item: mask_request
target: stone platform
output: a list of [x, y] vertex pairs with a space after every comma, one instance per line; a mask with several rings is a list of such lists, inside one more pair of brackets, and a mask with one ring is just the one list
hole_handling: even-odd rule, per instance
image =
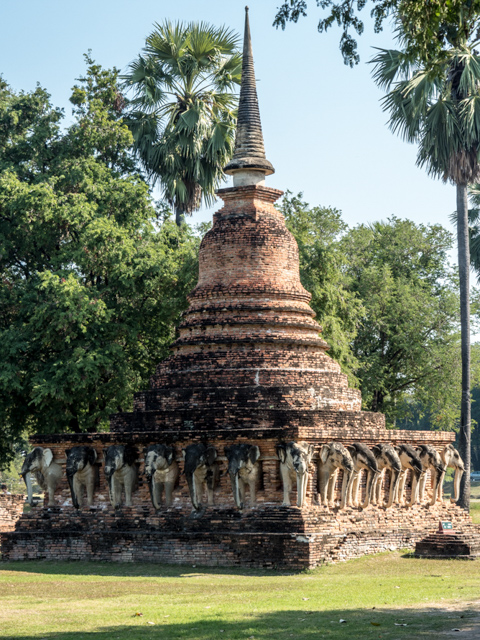
[[299, 570], [318, 566], [326, 562], [336, 562], [388, 550], [407, 548], [412, 549], [417, 542], [438, 525], [439, 520], [449, 518], [458, 529], [468, 526], [469, 518], [459, 507], [445, 503], [429, 507], [417, 505], [411, 508], [403, 507], [332, 510], [315, 506], [307, 508], [285, 507], [265, 503], [260, 507], [242, 512], [232, 507], [207, 507], [200, 517], [191, 514], [189, 509], [174, 507], [158, 513], [149, 506], [112, 509], [43, 508], [24, 516], [20, 530], [2, 536], [2, 552], [8, 560], [42, 559], [51, 560], [79, 560], [190, 564], [213, 566], [245, 566]]
[[417, 542], [415, 546], [415, 556], [425, 558], [450, 558], [472, 560], [480, 557], [480, 525], [474, 525], [467, 522], [464, 526], [457, 523], [453, 525], [454, 530], [446, 532], [437, 532], [431, 533]]

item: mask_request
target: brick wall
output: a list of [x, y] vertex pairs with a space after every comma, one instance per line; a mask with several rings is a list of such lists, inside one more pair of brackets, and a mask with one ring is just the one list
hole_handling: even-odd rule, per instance
[[25, 497], [21, 494], [7, 495], [0, 492], [0, 532], [14, 531], [16, 522], [19, 520], [23, 512]]
[[24, 516], [21, 530], [2, 536], [2, 549], [5, 560], [42, 559], [53, 560], [134, 561], [229, 566], [288, 567], [292, 569], [312, 568], [324, 562], [337, 562], [381, 551], [414, 547], [415, 542], [436, 529], [440, 520], [451, 520], [456, 530], [469, 529], [469, 515], [456, 506], [443, 503], [432, 507], [425, 506], [357, 509], [351, 508], [341, 511], [317, 507], [302, 509], [269, 505], [242, 513], [237, 510], [209, 506], [201, 517], [192, 517], [190, 510], [175, 507], [159, 513], [149, 506], [99, 510], [85, 508], [79, 511], [64, 508], [60, 519], [59, 508], [41, 509]]

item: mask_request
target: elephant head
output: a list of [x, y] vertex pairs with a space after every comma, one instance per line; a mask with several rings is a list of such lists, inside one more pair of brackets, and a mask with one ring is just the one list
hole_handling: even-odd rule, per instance
[[378, 473], [378, 466], [375, 457], [370, 449], [364, 443], [354, 443], [346, 447], [351, 455], [354, 467], [354, 479], [352, 485], [352, 504], [356, 507], [358, 498], [358, 493], [360, 486], [360, 474], [364, 468], [367, 474], [365, 499], [362, 504], [362, 508], [366, 508], [370, 504], [373, 482]]
[[62, 475], [62, 470], [59, 464], [53, 462], [53, 452], [48, 448], [36, 447], [33, 451], [26, 456], [20, 474], [23, 478], [27, 488], [27, 502], [32, 506], [33, 500], [32, 483], [30, 473], [34, 474], [37, 482], [42, 489], [48, 493], [48, 506], [54, 506], [54, 493], [57, 485]]
[[[393, 503], [398, 501], [398, 489], [402, 467], [400, 459], [397, 453], [392, 445], [383, 443], [372, 446], [372, 451], [376, 459], [379, 471], [388, 470], [390, 475], [390, 485], [388, 501], [386, 507], [391, 507]], [[380, 473], [375, 480], [375, 489], [374, 493], [376, 504], [380, 502], [382, 479]]]
[[122, 486], [123, 486], [125, 491], [125, 502], [126, 506], [132, 506], [132, 492], [135, 486], [137, 478], [137, 468], [135, 463], [137, 459], [138, 455], [137, 449], [131, 445], [112, 445], [104, 450], [104, 457], [105, 465], [104, 470], [108, 485], [111, 504], [115, 508], [120, 507]]
[[97, 453], [92, 447], [86, 446], [76, 446], [65, 451], [67, 457], [66, 468], [66, 473], [71, 493], [73, 506], [79, 510], [82, 499], [82, 487], [85, 487], [87, 494], [87, 502], [88, 506], [92, 506], [93, 502], [93, 493], [95, 481], [95, 470], [94, 465], [97, 458]]
[[305, 442], [297, 442], [293, 442], [286, 443], [281, 443], [277, 444], [276, 449], [277, 455], [280, 461], [280, 473], [282, 478], [284, 495], [283, 501], [283, 505], [290, 506], [290, 493], [292, 489], [292, 483], [296, 478], [297, 490], [297, 506], [302, 507], [305, 501], [309, 475], [309, 468], [314, 452], [314, 446]]
[[[446, 470], [447, 466], [455, 469], [454, 484], [454, 498], [452, 498], [452, 502], [458, 502], [460, 495], [460, 484], [465, 468], [464, 463], [457, 449], [450, 443], [445, 446], [445, 447], [440, 453], [441, 458]], [[442, 499], [442, 490], [443, 476], [439, 488], [439, 498]]]
[[421, 444], [416, 449], [425, 472], [421, 479], [419, 492], [420, 494], [420, 501], [424, 500], [425, 495], [426, 477], [427, 477], [426, 472], [430, 469], [432, 480], [432, 496], [430, 502], [431, 506], [435, 504], [438, 496], [438, 486], [445, 474], [446, 468], [439, 453], [433, 446]]
[[401, 477], [398, 490], [399, 502], [403, 504], [405, 499], [404, 493], [407, 471], [410, 468], [412, 477], [411, 494], [409, 505], [410, 507], [418, 501], [418, 491], [420, 479], [424, 473], [421, 461], [415, 448], [408, 444], [401, 444], [394, 447], [399, 457], [402, 467]]
[[319, 490], [322, 502], [326, 506], [333, 504], [335, 481], [335, 473], [337, 469], [343, 469], [343, 477], [340, 508], [343, 508], [351, 503], [351, 495], [352, 485], [354, 478], [354, 464], [350, 453], [342, 443], [333, 442], [331, 443], [322, 445], [319, 455]]
[[216, 462], [217, 454], [215, 447], [201, 443], [188, 445], [182, 452], [184, 460], [184, 470], [186, 477], [193, 506], [195, 510], [199, 511], [203, 508], [201, 502], [204, 486], [207, 485], [208, 505], [213, 505], [213, 492], [219, 476], [218, 462]]
[[228, 460], [228, 471], [230, 478], [236, 506], [240, 509], [244, 509], [245, 493], [245, 485], [248, 484], [249, 488], [251, 506], [255, 505], [256, 501], [256, 489], [260, 474], [260, 464], [258, 461], [260, 457], [260, 450], [258, 446], [246, 444], [235, 444], [229, 447], [224, 447], [224, 453]]
[[145, 453], [145, 474], [147, 478], [152, 504], [156, 509], [160, 509], [161, 495], [163, 490], [165, 490], [165, 502], [167, 507], [171, 506], [173, 500], [172, 495], [179, 476], [179, 470], [178, 465], [175, 459], [175, 451], [173, 447], [168, 446], [161, 444], [155, 444], [148, 447]]

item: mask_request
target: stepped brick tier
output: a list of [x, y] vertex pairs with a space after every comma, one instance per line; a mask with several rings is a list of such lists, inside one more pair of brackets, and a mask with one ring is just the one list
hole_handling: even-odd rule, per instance
[[[410, 547], [437, 528], [440, 519], [452, 521], [456, 530], [469, 525], [469, 516], [455, 505], [442, 502], [405, 506], [327, 507], [319, 502], [319, 474], [326, 471], [319, 459], [322, 445], [332, 443], [374, 445], [379, 443], [431, 445], [439, 452], [454, 439], [453, 433], [387, 430], [381, 414], [361, 411], [360, 391], [349, 388], [347, 378], [329, 355], [309, 302], [311, 296], [300, 283], [298, 247], [275, 203], [282, 192], [264, 186], [264, 178], [275, 170], [265, 156], [256, 93], [247, 14], [240, 104], [235, 155], [225, 172], [233, 175], [234, 187], [218, 191], [225, 204], [213, 217], [213, 225], [200, 244], [198, 284], [191, 294], [170, 357], [157, 366], [149, 390], [135, 394], [133, 412], [113, 415], [110, 433], [38, 436], [31, 439], [32, 444], [52, 451], [57, 477], [66, 463], [66, 449], [86, 444], [98, 453], [89, 479], [92, 487], [94, 466], [97, 478], [93, 506], [74, 510], [64, 472], [55, 493], [55, 506], [38, 508], [20, 518], [14, 532], [1, 534], [3, 559], [40, 558], [114, 560], [303, 568], [387, 549]], [[135, 465], [140, 472], [138, 486], [132, 496], [132, 506], [111, 509], [104, 469], [99, 469], [103, 450], [110, 445], [134, 445], [137, 449]], [[210, 478], [221, 472], [210, 506], [192, 509], [193, 496], [181, 455], [181, 449], [201, 444], [214, 446], [218, 456]], [[170, 504], [154, 510], [145, 474], [145, 448], [155, 444], [173, 446], [173, 468], [182, 470]], [[234, 498], [227, 467], [229, 446], [250, 444], [255, 466], [256, 503], [253, 507]], [[300, 485], [299, 506], [283, 506], [288, 478], [279, 458], [291, 442], [302, 443], [309, 480]], [[336, 499], [340, 498], [343, 470], [332, 477]], [[359, 472], [362, 500], [366, 493], [366, 472]], [[389, 494], [389, 475], [385, 476], [380, 498]], [[410, 470], [406, 486], [407, 500], [411, 489]], [[296, 504], [296, 483], [289, 497]]]
[[415, 550], [415, 556], [427, 558], [451, 558], [473, 560], [480, 556], [480, 529], [478, 526], [466, 524], [458, 531], [438, 532], [430, 534], [416, 543]]

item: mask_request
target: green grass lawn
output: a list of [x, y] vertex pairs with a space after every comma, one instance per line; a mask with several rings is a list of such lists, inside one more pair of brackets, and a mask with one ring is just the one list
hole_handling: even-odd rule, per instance
[[[405, 638], [432, 638], [441, 631], [454, 628], [471, 615], [466, 604], [480, 597], [480, 562], [414, 559], [395, 552], [324, 567], [309, 572], [290, 574], [271, 571], [250, 571], [157, 565], [127, 564], [18, 562], [0, 564], [0, 636], [4, 639], [110, 640], [191, 639], [305, 639], [382, 638], [394, 640]], [[432, 603], [461, 602], [459, 611], [430, 610]]]

